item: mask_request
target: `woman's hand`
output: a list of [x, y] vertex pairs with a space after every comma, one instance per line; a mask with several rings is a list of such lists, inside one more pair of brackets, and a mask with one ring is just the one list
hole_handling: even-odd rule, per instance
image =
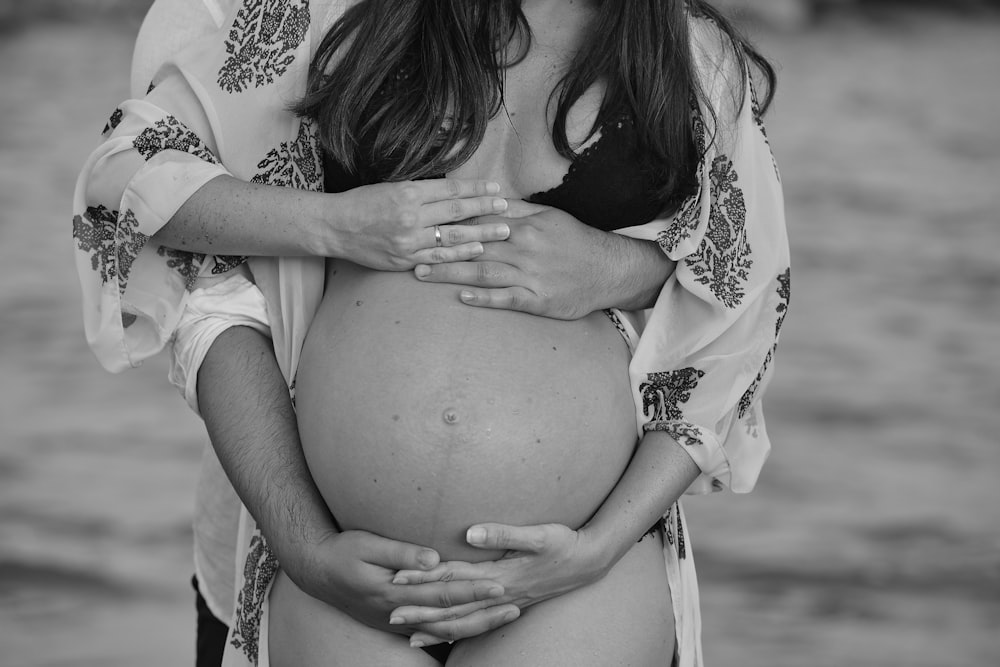
[[[511, 199], [506, 217], [510, 218], [510, 236], [505, 243], [487, 243], [482, 254], [469, 261], [435, 265], [421, 264], [414, 269], [418, 279], [428, 282], [450, 283], [467, 286], [458, 296], [464, 303], [475, 306], [519, 311], [559, 319], [577, 319], [604, 308], [642, 309], [651, 306], [674, 267], [655, 242], [638, 240], [589, 227], [561, 210]], [[498, 218], [489, 216], [482, 223], [491, 223]]]
[[318, 254], [341, 258], [378, 270], [410, 270], [416, 265], [470, 260], [483, 253], [483, 243], [505, 240], [509, 233], [507, 220], [495, 219], [476, 225], [451, 224], [475, 218], [503, 213], [508, 205], [506, 200], [497, 196], [499, 185], [485, 181], [458, 179], [436, 179], [367, 185], [334, 195], [329, 195], [329, 219], [337, 221], [328, 225], [323, 233], [330, 237], [319, 242], [326, 249]]
[[[430, 577], [425, 584], [403, 585], [392, 583], [398, 569], [420, 572], [446, 567], [434, 550], [388, 539], [362, 531], [347, 531], [342, 533], [332, 532], [315, 544], [294, 550], [296, 558], [283, 555], [279, 557], [286, 574], [304, 591], [372, 627], [409, 636], [418, 631], [454, 639], [471, 637], [501, 626], [518, 617], [519, 611], [516, 606], [498, 600], [505, 590], [495, 582], [479, 577], [469, 579]], [[390, 622], [391, 611], [401, 606], [433, 609], [446, 608], [451, 609], [448, 619], [431, 624]]]
[[[583, 529], [576, 531], [558, 523], [520, 527], [497, 524], [480, 524], [469, 528], [466, 541], [476, 548], [506, 551], [500, 560], [475, 563], [447, 562], [430, 569], [400, 570], [394, 580], [397, 584], [424, 585], [432, 581], [489, 580], [502, 585], [504, 593], [485, 602], [491, 605], [514, 605], [521, 609], [599, 580], [609, 571], [610, 565]], [[424, 605], [410, 605], [395, 609], [392, 613], [393, 624], [419, 626], [419, 631], [411, 637], [411, 645], [429, 645], [460, 638], [452, 635], [448, 624], [455, 614], [464, 612], [464, 607], [436, 608]]]

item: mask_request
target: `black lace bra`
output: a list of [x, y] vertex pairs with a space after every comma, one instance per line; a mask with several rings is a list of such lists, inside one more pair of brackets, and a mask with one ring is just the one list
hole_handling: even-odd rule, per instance
[[[588, 226], [607, 231], [644, 224], [652, 220], [666, 208], [668, 203], [658, 190], [655, 176], [643, 167], [634, 125], [626, 116], [616, 122], [604, 124], [599, 137], [582, 152], [571, 164], [561, 183], [550, 189], [527, 196], [527, 201], [562, 209]], [[363, 185], [381, 181], [377, 174], [358, 175], [347, 171], [324, 151], [324, 183], [326, 192], [341, 192]]]

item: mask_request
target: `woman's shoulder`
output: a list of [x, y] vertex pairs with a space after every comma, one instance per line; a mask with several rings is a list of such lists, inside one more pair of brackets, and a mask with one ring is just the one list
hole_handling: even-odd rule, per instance
[[688, 9], [688, 28], [692, 70], [702, 103], [711, 108], [714, 123], [719, 122], [728, 125], [735, 121], [745, 98], [747, 83], [747, 56], [741, 41], [730, 27], [724, 27], [712, 15], [695, 12]]
[[688, 29], [692, 59], [697, 73], [703, 81], [707, 77], [713, 78], [721, 74], [742, 78], [742, 60], [738, 51], [741, 48], [735, 38], [712, 17], [689, 9], [688, 14]]

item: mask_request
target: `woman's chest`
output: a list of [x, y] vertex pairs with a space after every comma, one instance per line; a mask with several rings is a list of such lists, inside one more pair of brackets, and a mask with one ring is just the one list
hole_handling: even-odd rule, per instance
[[[556, 90], [568, 64], [566, 56], [551, 49], [533, 48], [523, 61], [505, 71], [503, 106], [488, 123], [484, 137], [472, 157], [449, 176], [493, 180], [501, 184], [501, 192], [505, 197], [524, 198], [534, 193], [551, 189], [561, 183], [572, 162], [558, 152], [553, 141], [552, 128], [556, 117], [558, 102]], [[604, 84], [594, 84], [573, 104], [566, 116], [566, 134], [571, 148], [578, 151], [597, 140], [599, 131], [590, 136], [604, 96]]]

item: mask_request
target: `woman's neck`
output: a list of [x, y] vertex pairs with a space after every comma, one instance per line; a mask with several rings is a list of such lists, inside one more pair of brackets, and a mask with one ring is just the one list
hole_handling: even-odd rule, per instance
[[594, 0], [522, 0], [522, 10], [531, 30], [531, 43], [533, 48], [560, 53], [564, 57], [573, 55], [579, 48], [587, 31], [588, 25], [596, 15], [598, 3]]

